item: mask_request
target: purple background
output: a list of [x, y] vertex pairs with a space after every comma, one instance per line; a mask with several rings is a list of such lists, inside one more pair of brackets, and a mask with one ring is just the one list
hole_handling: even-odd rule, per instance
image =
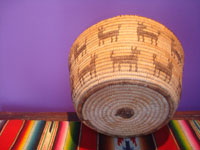
[[90, 26], [104, 19], [123, 14], [135, 14], [151, 18], [164, 24], [176, 34], [183, 46], [185, 53], [185, 62], [183, 80], [183, 91], [182, 96], [178, 110], [200, 110], [200, 104], [199, 100], [200, 94], [200, 52], [199, 48], [200, 40], [200, 0], [170, 0], [166, 1], [156, 0], [103, 0], [99, 1], [89, 0], [31, 0], [0, 0], [0, 111], [30, 111], [34, 112], [45, 111], [74, 111], [70, 94], [68, 64], [68, 53], [73, 42], [80, 33]]

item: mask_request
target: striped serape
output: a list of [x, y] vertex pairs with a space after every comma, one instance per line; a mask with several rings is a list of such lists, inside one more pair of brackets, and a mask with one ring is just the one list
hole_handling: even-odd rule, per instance
[[165, 126], [156, 132], [145, 136], [128, 138], [120, 138], [112, 137], [100, 134], [90, 129], [81, 123], [80, 122], [62, 121], [47, 121], [27, 120], [29, 121], [21, 120], [0, 120], [0, 150], [5, 150], [10, 149], [19, 150], [23, 149], [28, 150], [44, 150], [48, 149], [61, 150], [65, 149], [68, 150], [156, 150], [154, 149], [163, 150], [175, 150], [180, 149], [195, 150], [200, 150], [200, 121], [196, 120], [174, 120], [170, 121], [168, 125]]

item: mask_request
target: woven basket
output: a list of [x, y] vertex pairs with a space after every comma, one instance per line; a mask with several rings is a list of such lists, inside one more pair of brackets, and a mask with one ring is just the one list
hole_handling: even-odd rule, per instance
[[69, 56], [69, 64], [71, 88], [73, 103], [77, 113], [82, 122], [91, 128], [101, 133], [113, 136], [126, 137], [149, 134], [157, 130], [168, 122], [175, 112], [177, 108], [180, 98], [182, 86], [182, 78], [184, 59], [184, 54], [183, 49], [179, 41], [171, 31], [163, 25], [153, 20], [144, 17], [129, 15], [124, 15], [104, 20], [92, 26], [86, 30], [77, 38], [72, 46]]

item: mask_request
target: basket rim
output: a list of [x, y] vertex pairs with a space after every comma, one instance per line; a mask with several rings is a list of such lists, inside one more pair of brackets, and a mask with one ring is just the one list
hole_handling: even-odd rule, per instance
[[163, 24], [151, 18], [150, 18], [143, 16], [137, 15], [123, 14], [124, 15], [119, 15], [112, 17], [101, 20], [90, 26], [80, 33], [77, 37], [73, 42], [71, 45], [69, 54], [68, 55], [68, 66], [70, 66], [70, 61], [69, 61], [72, 54], [71, 55], [72, 51], [73, 50], [71, 50], [73, 46], [79, 37], [86, 32], [91, 28], [105, 21], [114, 20], [112, 19], [123, 17], [134, 17], [143, 18], [154, 22], [160, 25], [164, 28], [168, 30], [173, 36], [174, 34], [174, 36], [182, 48], [181, 51], [182, 49], [183, 59], [184, 57], [184, 52], [183, 47], [180, 41], [176, 35], [173, 31]]

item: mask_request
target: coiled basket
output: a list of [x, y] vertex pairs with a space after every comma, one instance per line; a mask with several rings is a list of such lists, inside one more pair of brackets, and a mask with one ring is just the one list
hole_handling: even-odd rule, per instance
[[101, 133], [114, 136], [122, 137], [126, 137], [149, 134], [157, 130], [167, 123], [176, 111], [180, 98], [182, 86], [182, 78], [184, 59], [184, 54], [183, 49], [179, 41], [171, 31], [163, 25], [153, 20], [143, 17], [131, 15], [123, 15], [101, 21], [85, 30], [75, 41], [72, 46], [69, 56], [69, 65], [72, 97], [74, 106], [79, 117], [82, 122], [91, 128]]

